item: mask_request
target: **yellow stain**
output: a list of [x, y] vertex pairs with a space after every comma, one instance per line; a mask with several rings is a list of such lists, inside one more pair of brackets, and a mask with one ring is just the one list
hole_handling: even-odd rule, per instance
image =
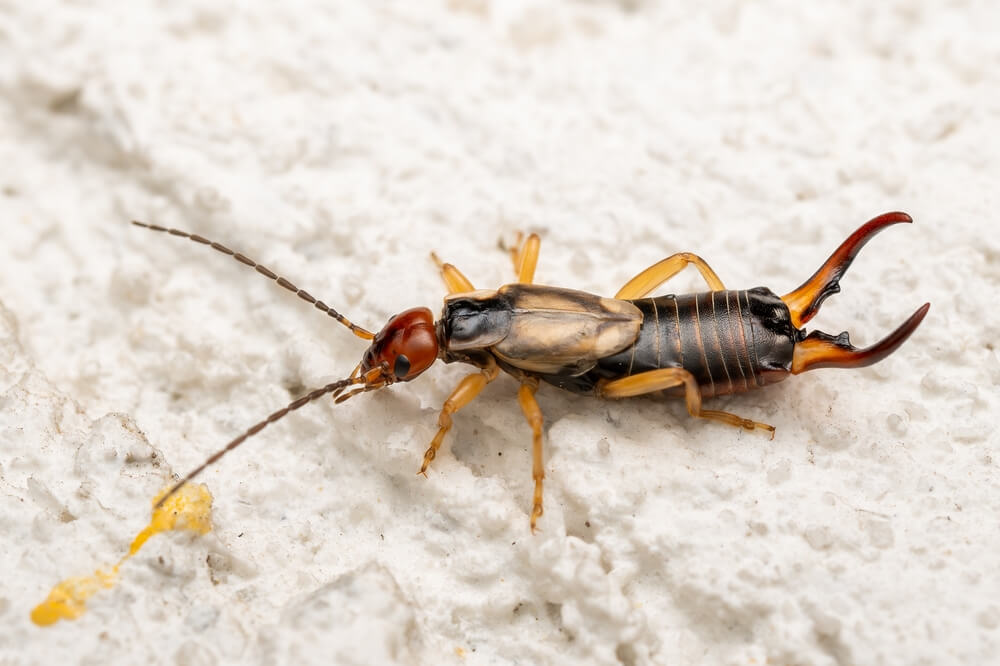
[[[45, 601], [34, 608], [30, 615], [32, 622], [40, 626], [48, 626], [62, 619], [73, 620], [85, 613], [87, 600], [100, 590], [113, 588], [121, 565], [138, 552], [149, 538], [158, 533], [173, 530], [189, 530], [203, 535], [211, 530], [211, 511], [212, 497], [206, 486], [187, 484], [165, 502], [163, 506], [153, 510], [151, 521], [134, 539], [128, 551], [110, 571], [99, 569], [91, 576], [69, 578], [59, 583], [54, 587]], [[154, 507], [159, 498], [170, 488], [165, 488], [152, 501]]]

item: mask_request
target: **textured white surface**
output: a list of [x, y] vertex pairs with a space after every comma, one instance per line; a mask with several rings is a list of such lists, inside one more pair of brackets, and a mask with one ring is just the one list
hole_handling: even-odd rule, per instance
[[[0, 649], [2, 663], [551, 663], [994, 664], [1000, 647], [1000, 492], [997, 481], [1000, 245], [996, 233], [1000, 54], [998, 5], [986, 2], [713, 3], [711, 10], [652, 2], [265, 3], [239, 8], [217, 4], [0, 2]], [[203, 476], [216, 498], [212, 535], [158, 535], [123, 570], [119, 586], [95, 596], [81, 619], [40, 629], [27, 616], [57, 581], [115, 562], [147, 520], [152, 493], [238, 432], [302, 391], [348, 373], [365, 346], [335, 323], [215, 252], [126, 225], [132, 217], [196, 231], [254, 256], [370, 328], [410, 305], [439, 306], [443, 289], [427, 254], [434, 248], [483, 288], [510, 280], [510, 266], [496, 242], [526, 228], [544, 237], [537, 281], [611, 294], [636, 271], [676, 250], [698, 251], [734, 289], [764, 284], [781, 293], [799, 285], [856, 225], [894, 208], [912, 213], [917, 224], [887, 231], [866, 248], [814, 325], [868, 344], [929, 300], [934, 304], [924, 325], [898, 353], [867, 371], [819, 371], [716, 405], [778, 426], [775, 440], [689, 419], [680, 404], [646, 400], [605, 403], [544, 388], [538, 395], [546, 418], [546, 512], [538, 535], [529, 536], [530, 438], [506, 378], [463, 412], [427, 480], [415, 475], [440, 405], [464, 369], [436, 367], [416, 382], [336, 406], [323, 400], [262, 433]], [[701, 288], [693, 272], [677, 278], [668, 291]]]

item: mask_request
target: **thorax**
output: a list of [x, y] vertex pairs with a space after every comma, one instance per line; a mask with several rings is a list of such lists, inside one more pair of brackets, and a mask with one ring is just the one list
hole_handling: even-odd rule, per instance
[[493, 291], [477, 291], [447, 296], [438, 326], [442, 358], [446, 361], [461, 361], [471, 354], [488, 351], [502, 364], [533, 374], [581, 374], [594, 367], [600, 359], [618, 352], [634, 343], [643, 321], [642, 312], [632, 303], [579, 291], [541, 285], [510, 284]]

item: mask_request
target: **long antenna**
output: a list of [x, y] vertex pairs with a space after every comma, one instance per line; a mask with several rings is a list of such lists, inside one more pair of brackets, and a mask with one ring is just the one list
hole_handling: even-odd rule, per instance
[[311, 304], [317, 309], [332, 317], [348, 328], [357, 336], [363, 339], [370, 340], [374, 338], [374, 334], [356, 325], [335, 310], [284, 278], [240, 253], [234, 251], [225, 246], [196, 234], [192, 234], [181, 230], [132, 220], [132, 224], [144, 228], [186, 238], [194, 242], [208, 246], [222, 253], [230, 256], [237, 261], [254, 269], [259, 273], [272, 280], [276, 281], [278, 285], [292, 292], [300, 298]]
[[[199, 466], [191, 471], [158, 500], [154, 506], [154, 510], [159, 508], [182, 487], [197, 476], [205, 469], [217, 461], [226, 454], [269, 425], [279, 420], [289, 413], [327, 394], [335, 392], [351, 385], [364, 383], [366, 379], [362, 376], [349, 378], [328, 384], [300, 397], [281, 409], [271, 414], [232, 440], [208, 458]], [[379, 386], [372, 386], [373, 390]]]

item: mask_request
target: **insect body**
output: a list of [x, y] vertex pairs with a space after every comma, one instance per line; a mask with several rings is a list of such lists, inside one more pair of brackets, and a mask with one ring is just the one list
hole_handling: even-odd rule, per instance
[[[185, 237], [235, 257], [372, 342], [351, 376], [306, 394], [241, 434], [178, 482], [160, 503], [209, 465], [253, 435], [291, 411], [330, 393], [338, 403], [358, 394], [416, 378], [437, 360], [470, 364], [478, 369], [461, 380], [444, 404], [438, 420], [438, 430], [425, 453], [420, 473], [426, 473], [452, 424], [452, 415], [470, 402], [503, 371], [520, 381], [518, 401], [533, 433], [533, 476], [535, 487], [530, 523], [533, 530], [543, 511], [542, 413], [534, 396], [541, 381], [568, 390], [610, 399], [662, 392], [684, 397], [689, 414], [751, 430], [758, 429], [774, 435], [774, 427], [722, 411], [703, 409], [701, 399], [755, 389], [809, 369], [827, 367], [855, 368], [873, 364], [895, 351], [915, 330], [930, 308], [926, 303], [886, 338], [863, 350], [851, 345], [846, 332], [834, 337], [818, 331], [807, 333], [803, 327], [828, 296], [839, 291], [839, 281], [865, 242], [888, 225], [913, 221], [908, 215], [896, 212], [878, 216], [855, 231], [804, 284], [781, 298], [768, 289], [728, 290], [702, 258], [690, 253], [675, 254], [641, 272], [610, 298], [572, 290], [532, 284], [541, 241], [533, 234], [511, 253], [519, 281], [494, 290], [477, 290], [457, 268], [434, 258], [449, 290], [441, 317], [436, 323], [429, 308], [415, 308], [394, 316], [377, 335], [359, 327], [322, 302], [244, 256], [197, 235], [136, 222], [140, 226]], [[696, 294], [649, 297], [651, 292], [690, 264], [696, 266], [710, 290]]]
[[[786, 307], [776, 295], [764, 288], [739, 291], [725, 290], [627, 300], [601, 298], [582, 292], [539, 286], [514, 284], [483, 296], [473, 305], [465, 294], [446, 300], [443, 339], [449, 340], [449, 350], [488, 347], [504, 369], [513, 374], [515, 367], [555, 386], [580, 393], [600, 393], [606, 382], [659, 369], [680, 368], [691, 373], [703, 398], [745, 391], [785, 377], [795, 342], [795, 330], [790, 323]], [[447, 326], [457, 318], [468, 319], [468, 312], [478, 306], [492, 310], [490, 331], [469, 341]], [[520, 329], [511, 334], [513, 325]]]

